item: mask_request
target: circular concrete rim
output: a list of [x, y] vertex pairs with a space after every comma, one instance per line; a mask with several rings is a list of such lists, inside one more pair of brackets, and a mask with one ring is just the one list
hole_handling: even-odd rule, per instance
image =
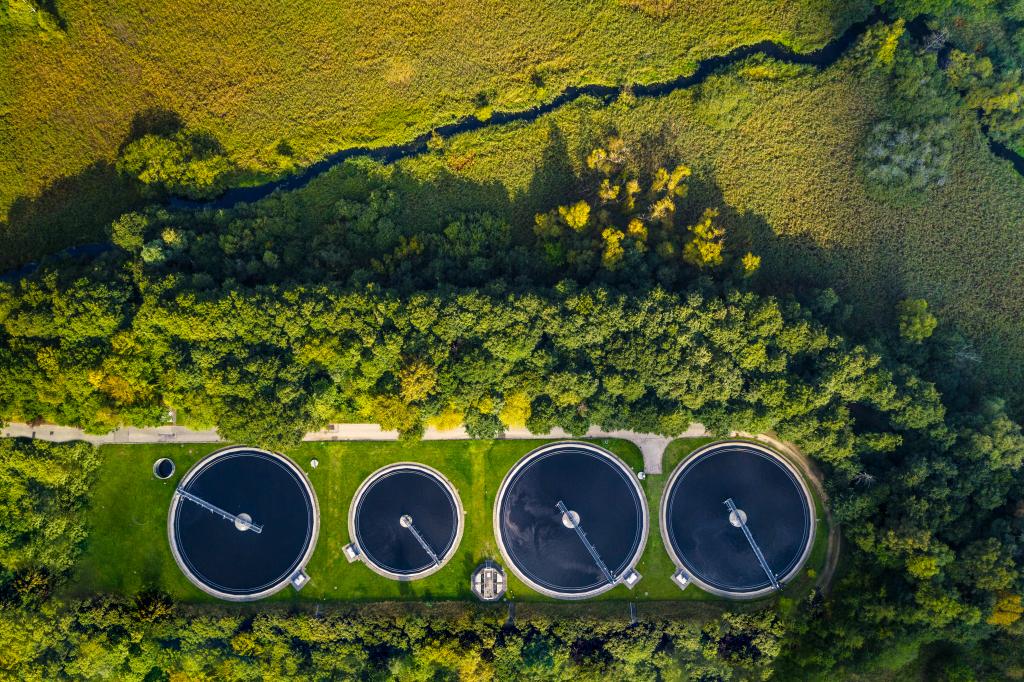
[[[407, 582], [426, 577], [444, 568], [459, 548], [465, 528], [465, 512], [457, 489], [445, 475], [433, 467], [415, 462], [399, 462], [384, 466], [370, 474], [362, 483], [353, 496], [348, 515], [348, 527], [350, 542], [359, 549], [358, 559], [375, 573], [389, 579]], [[452, 496], [456, 506], [457, 530], [452, 546], [441, 560], [439, 565], [435, 565], [418, 572], [409, 574], [401, 574], [385, 569], [366, 557], [358, 543], [355, 527], [356, 508], [369, 486], [384, 475], [402, 469], [410, 469], [424, 473], [438, 480]]]
[[193, 465], [178, 483], [171, 499], [167, 525], [168, 541], [175, 560], [182, 572], [194, 585], [207, 594], [227, 601], [240, 602], [256, 601], [276, 593], [288, 586], [291, 580], [291, 576], [268, 588], [253, 594], [239, 595], [222, 592], [210, 587], [196, 577], [187, 567], [177, 548], [174, 538], [174, 524], [180, 499], [177, 490], [185, 484], [210, 461], [240, 451], [257, 452], [274, 458], [299, 475], [299, 480], [303, 483], [312, 503], [313, 519], [309, 545], [296, 568], [296, 572], [304, 571], [315, 549], [318, 539], [320, 524], [320, 512], [317, 496], [310, 480], [304, 471], [288, 457], [262, 448], [241, 445], [222, 448], [204, 457]]
[[664, 486], [660, 503], [659, 525], [664, 546], [676, 567], [685, 572], [690, 581], [705, 591], [718, 596], [736, 600], [751, 600], [772, 594], [775, 590], [770, 586], [750, 592], [738, 592], [725, 590], [709, 585], [691, 572], [690, 568], [679, 558], [671, 541], [668, 530], [667, 509], [671, 490], [682, 472], [694, 462], [699, 455], [724, 446], [744, 446], [759, 450], [779, 462], [790, 472], [801, 488], [808, 506], [810, 530], [808, 540], [798, 561], [786, 575], [778, 579], [783, 586], [801, 571], [811, 553], [817, 529], [817, 522], [813, 496], [803, 476], [787, 458], [777, 451], [760, 444], [745, 440], [729, 439], [708, 444], [697, 449], [686, 456], [677, 466]]
[[[173, 477], [177, 469], [175, 463], [169, 457], [161, 457], [156, 460], [153, 465], [153, 471], [154, 477], [161, 481], [165, 481]], [[166, 476], [160, 476], [159, 471], [161, 464], [166, 461], [170, 463], [171, 467], [170, 473]]]
[[[590, 443], [570, 440], [565, 440], [545, 444], [532, 450], [522, 457], [506, 474], [495, 496], [492, 514], [493, 531], [496, 543], [508, 569], [520, 580], [532, 589], [545, 596], [563, 600], [583, 600], [602, 594], [612, 589], [622, 583], [622, 576], [635, 568], [645, 550], [649, 535], [650, 515], [646, 495], [635, 472], [615, 454], [603, 448]], [[634, 554], [627, 563], [626, 567], [616, 579], [614, 583], [602, 585], [586, 592], [576, 593], [558, 592], [537, 584], [523, 574], [513, 561], [504, 544], [500, 530], [500, 503], [514, 475], [527, 464], [550, 450], [563, 448], [567, 446], [578, 447], [602, 455], [621, 469], [633, 485], [640, 501], [642, 525], [641, 539]]]

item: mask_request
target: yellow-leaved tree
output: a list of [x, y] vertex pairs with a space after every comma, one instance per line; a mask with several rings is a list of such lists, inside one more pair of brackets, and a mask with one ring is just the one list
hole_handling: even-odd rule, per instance
[[708, 208], [704, 211], [701, 221], [688, 228], [694, 237], [684, 245], [683, 256], [685, 261], [699, 268], [714, 267], [723, 264], [724, 230], [714, 222], [718, 215], [718, 210]]
[[502, 423], [508, 428], [520, 428], [525, 427], [527, 421], [530, 417], [532, 411], [530, 398], [526, 393], [519, 391], [506, 396], [498, 416]]

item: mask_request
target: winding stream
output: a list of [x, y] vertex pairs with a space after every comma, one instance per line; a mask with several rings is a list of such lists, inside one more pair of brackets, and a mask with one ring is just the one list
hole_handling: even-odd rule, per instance
[[[204, 201], [169, 198], [164, 205], [173, 210], [192, 210], [225, 209], [262, 199], [277, 191], [289, 191], [301, 188], [339, 164], [354, 157], [365, 157], [387, 164], [424, 153], [434, 131], [443, 138], [515, 122], [529, 122], [583, 97], [594, 98], [608, 106], [624, 92], [622, 86], [592, 84], [568, 87], [552, 100], [532, 108], [511, 112], [495, 112], [486, 121], [470, 115], [450, 124], [443, 125], [406, 143], [379, 147], [353, 147], [338, 151], [294, 174], [259, 185], [229, 189], [215, 199]], [[717, 71], [756, 55], [762, 55], [787, 64], [810, 65], [822, 69], [832, 66], [863, 34], [872, 25], [887, 18], [877, 7], [867, 18], [850, 26], [839, 36], [818, 50], [806, 53], [799, 53], [777, 43], [766, 41], [733, 49], [727, 54], [703, 60], [692, 74], [657, 83], [633, 85], [631, 91], [637, 98], [657, 97], [701, 84]], [[1024, 177], [1024, 157], [988, 136], [986, 130], [986, 138], [993, 154], [1012, 163], [1016, 171]], [[96, 255], [114, 247], [107, 243], [92, 243], [69, 248], [48, 257]], [[0, 280], [13, 281], [30, 274], [39, 266], [36, 261], [19, 268], [0, 274]], [[919, 37], [928, 30], [922, 21], [909, 22], [906, 29]]]
[[[877, 8], [869, 17], [852, 25], [838, 37], [818, 50], [806, 53], [799, 53], [779, 44], [769, 41], [738, 47], [726, 54], [703, 60], [692, 74], [657, 83], [632, 85], [632, 93], [639, 98], [657, 97], [701, 84], [717, 71], [756, 55], [762, 55], [789, 64], [810, 65], [824, 69], [834, 64], [869, 27], [885, 17]], [[427, 144], [433, 133], [427, 132], [406, 143], [381, 147], [351, 147], [337, 152], [295, 174], [260, 185], [229, 189], [218, 198], [206, 201], [196, 201], [173, 198], [167, 202], [171, 209], [192, 210], [231, 208], [237, 204], [257, 201], [278, 190], [289, 191], [303, 187], [338, 164], [355, 157], [366, 157], [387, 164], [427, 152]], [[590, 84], [568, 87], [552, 100], [534, 107], [512, 112], [494, 112], [486, 121], [470, 115], [452, 123], [440, 126], [433, 131], [443, 138], [491, 127], [517, 122], [531, 122], [546, 114], [584, 97], [596, 98], [606, 106], [614, 102], [623, 92], [623, 86]]]

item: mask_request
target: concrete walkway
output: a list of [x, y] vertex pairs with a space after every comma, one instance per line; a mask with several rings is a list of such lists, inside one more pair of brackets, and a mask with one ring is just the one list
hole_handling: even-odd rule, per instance
[[[2, 437], [25, 437], [57, 442], [81, 440], [96, 444], [185, 443], [200, 443], [217, 442], [221, 440], [216, 430], [196, 431], [180, 426], [169, 426], [142, 428], [124, 427], [102, 435], [88, 434], [77, 428], [45, 424], [36, 426], [23, 423], [12, 423], [0, 431]], [[633, 442], [640, 450], [644, 459], [644, 471], [649, 474], [662, 474], [662, 457], [666, 447], [673, 438], [624, 430], [607, 431], [592, 427], [585, 435], [589, 438], [616, 438]], [[398, 431], [383, 431], [378, 424], [333, 424], [324, 430], [307, 433], [302, 440], [309, 441], [394, 441], [399, 439]], [[523, 427], [504, 432], [503, 439], [568, 439], [573, 437], [560, 428], [545, 434], [534, 434]], [[423, 440], [466, 440], [470, 438], [462, 427], [444, 432], [429, 427], [423, 435]], [[710, 436], [702, 424], [694, 423], [679, 438]]]

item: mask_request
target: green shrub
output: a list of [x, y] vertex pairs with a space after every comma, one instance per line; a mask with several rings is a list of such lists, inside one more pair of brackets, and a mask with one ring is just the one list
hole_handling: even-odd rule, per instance
[[905, 299], [899, 303], [897, 312], [900, 336], [911, 343], [919, 344], [931, 336], [938, 323], [937, 318], [928, 311], [928, 302], [923, 299]]
[[132, 175], [145, 185], [161, 191], [192, 198], [202, 198], [214, 196], [224, 188], [228, 177], [233, 170], [232, 164], [217, 141], [209, 135], [181, 130], [169, 137], [147, 134], [127, 145], [118, 162], [118, 167], [122, 172]]

